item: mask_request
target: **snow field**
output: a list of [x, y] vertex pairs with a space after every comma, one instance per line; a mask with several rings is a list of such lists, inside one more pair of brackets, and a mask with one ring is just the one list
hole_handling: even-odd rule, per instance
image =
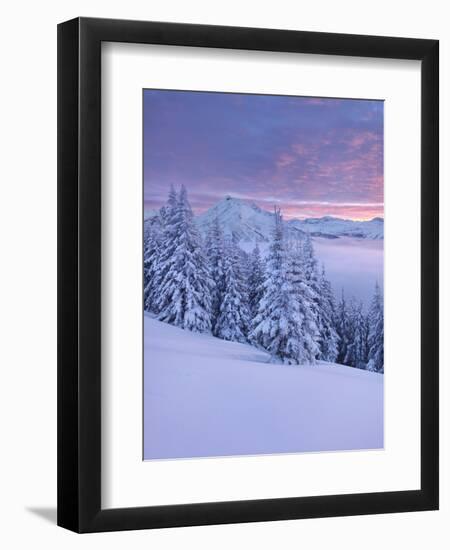
[[225, 341], [206, 334], [193, 333], [156, 320], [148, 314], [144, 315], [144, 459], [183, 458], [370, 449], [383, 448], [383, 375], [339, 365], [321, 362], [313, 366], [292, 366], [269, 363], [269, 355], [247, 344]]

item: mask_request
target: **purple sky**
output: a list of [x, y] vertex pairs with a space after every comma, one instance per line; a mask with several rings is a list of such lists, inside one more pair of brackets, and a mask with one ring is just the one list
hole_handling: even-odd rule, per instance
[[158, 208], [165, 203], [170, 184], [186, 186], [191, 204], [196, 214], [204, 211], [226, 195], [250, 200], [271, 211], [274, 204], [280, 205], [285, 218], [329, 215], [357, 219], [367, 219], [383, 215], [383, 101], [343, 100], [279, 96], [144, 90], [144, 198], [146, 210]]

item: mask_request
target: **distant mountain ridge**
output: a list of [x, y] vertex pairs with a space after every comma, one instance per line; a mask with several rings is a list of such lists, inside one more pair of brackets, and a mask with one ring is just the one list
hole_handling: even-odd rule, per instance
[[321, 218], [309, 218], [302, 220], [289, 220], [288, 224], [303, 231], [307, 231], [313, 236], [317, 236], [329, 238], [337, 238], [345, 236], [364, 239], [374, 239], [379, 240], [384, 238], [384, 219], [377, 217], [367, 221], [357, 221], [326, 216]]
[[[232, 235], [239, 241], [266, 242], [270, 241], [273, 228], [273, 220], [274, 214], [263, 209], [253, 203], [240, 199], [227, 196], [215, 205], [195, 218], [201, 233], [205, 235], [216, 218], [225, 234]], [[384, 221], [381, 217], [366, 221], [358, 221], [342, 219], [329, 216], [319, 218], [294, 219], [285, 221], [285, 226], [290, 238], [300, 238], [309, 232], [312, 236], [333, 239], [344, 237], [351, 237], [363, 239], [384, 239]], [[151, 214], [146, 217], [151, 220]]]

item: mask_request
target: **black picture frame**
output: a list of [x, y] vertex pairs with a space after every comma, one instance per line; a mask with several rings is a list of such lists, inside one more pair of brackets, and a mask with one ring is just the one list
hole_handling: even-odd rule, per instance
[[[431, 40], [168, 23], [79, 18], [58, 25], [58, 525], [77, 532], [89, 532], [262, 521], [430, 510], [438, 509], [439, 478], [438, 413], [438, 250], [439, 101], [438, 90], [439, 42]], [[368, 57], [421, 60], [421, 486], [420, 490], [178, 505], [101, 510], [101, 148], [101, 45], [102, 41]]]

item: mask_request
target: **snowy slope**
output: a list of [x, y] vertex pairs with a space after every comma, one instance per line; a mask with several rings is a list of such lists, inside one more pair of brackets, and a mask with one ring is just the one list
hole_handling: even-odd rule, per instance
[[324, 363], [314, 366], [286, 366], [267, 363], [268, 355], [248, 345], [225, 341], [206, 335], [191, 333], [158, 321], [145, 314], [144, 323], [144, 458], [149, 459], [216, 456], [379, 448], [383, 447], [383, 376], [347, 367]]

